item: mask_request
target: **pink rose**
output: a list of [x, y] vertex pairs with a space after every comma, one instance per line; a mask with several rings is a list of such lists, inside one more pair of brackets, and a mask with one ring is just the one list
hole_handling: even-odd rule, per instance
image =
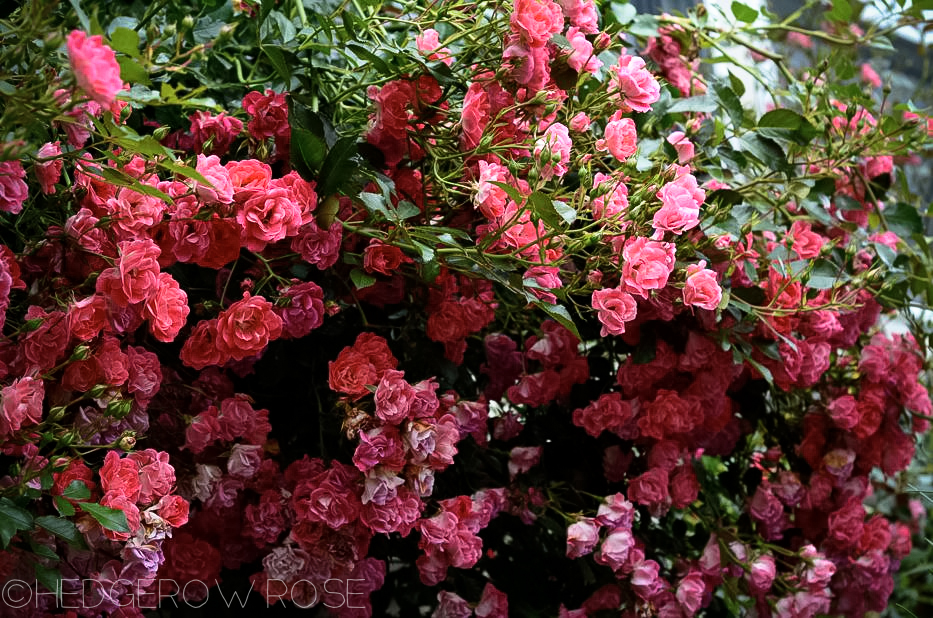
[[675, 258], [675, 249], [672, 243], [655, 241], [642, 237], [631, 237], [625, 241], [622, 253], [622, 277], [626, 291], [646, 298], [649, 290], [664, 288], [673, 269]]
[[579, 112], [573, 116], [569, 123], [569, 128], [576, 132], [585, 132], [590, 128], [591, 121], [585, 112]]
[[651, 104], [657, 101], [660, 97], [660, 85], [650, 72], [646, 69], [644, 60], [638, 56], [622, 55], [616, 65], [610, 67], [610, 93], [619, 98], [622, 111], [633, 111], [645, 112], [651, 110]]
[[666, 139], [668, 143], [672, 145], [676, 151], [678, 156], [678, 161], [682, 166], [693, 159], [695, 155], [695, 148], [693, 143], [687, 138], [685, 133], [681, 131], [674, 131]]
[[567, 545], [566, 554], [568, 558], [576, 558], [591, 553], [594, 549], [599, 540], [599, 526], [594, 519], [584, 518], [568, 526], [567, 533]]
[[142, 505], [148, 505], [171, 492], [175, 483], [175, 470], [169, 463], [169, 455], [165, 452], [160, 452], [153, 449], [146, 449], [142, 451], [133, 452], [126, 456], [126, 460], [134, 461], [138, 468], [140, 491], [137, 502]]
[[584, 72], [595, 73], [603, 64], [594, 54], [593, 46], [587, 39], [584, 33], [577, 27], [569, 27], [565, 36], [572, 46], [573, 50], [567, 60], [569, 66], [578, 72]]
[[840, 428], [845, 430], [849, 430], [855, 427], [858, 423], [860, 417], [857, 402], [853, 396], [847, 394], [833, 400], [828, 407], [828, 411], [835, 425]]
[[700, 205], [695, 199], [694, 193], [682, 183], [675, 181], [666, 185], [657, 193], [657, 197], [662, 200], [662, 208], [654, 214], [653, 225], [657, 230], [669, 231], [675, 234], [679, 235], [685, 231], [697, 226], [699, 222]]
[[256, 193], [264, 193], [272, 181], [272, 171], [269, 165], [254, 159], [246, 159], [238, 161], [229, 161], [226, 166], [233, 188], [235, 201], [241, 204]]
[[751, 592], [756, 595], [761, 595], [769, 591], [776, 575], [776, 566], [774, 558], [770, 555], [764, 554], [755, 559], [752, 563], [746, 576]]
[[510, 19], [511, 30], [518, 35], [523, 43], [532, 47], [543, 47], [552, 35], [560, 33], [563, 28], [563, 15], [559, 6], [551, 0], [515, 0], [513, 12]]
[[508, 465], [509, 474], [512, 479], [519, 474], [527, 472], [539, 462], [543, 449], [540, 447], [516, 447], [511, 450]]
[[149, 321], [150, 331], [157, 340], [164, 342], [172, 342], [184, 326], [190, 310], [187, 301], [187, 295], [180, 287], [177, 281], [168, 273], [159, 273], [156, 289], [149, 297], [145, 303], [144, 314]]
[[162, 496], [157, 505], [157, 512], [160, 517], [173, 528], [179, 528], [187, 523], [189, 515], [189, 503], [180, 496], [171, 494]]
[[587, 34], [597, 34], [598, 30], [598, 14], [593, 0], [557, 0], [563, 11], [565, 16], [571, 24]]
[[572, 144], [566, 125], [554, 122], [550, 125], [541, 138], [536, 141], [534, 148], [534, 155], [541, 169], [541, 177], [548, 180], [555, 175], [560, 178], [566, 174], [571, 152]]
[[598, 562], [607, 565], [614, 570], [620, 570], [629, 558], [630, 552], [635, 545], [635, 541], [630, 528], [626, 527], [617, 527], [609, 533], [601, 545], [599, 554], [597, 558]]
[[288, 123], [288, 110], [284, 93], [276, 93], [267, 88], [264, 93], [254, 91], [247, 94], [242, 101], [242, 107], [251, 117], [247, 127], [249, 134], [254, 138], [261, 141], [269, 137], [286, 138], [290, 135], [290, 129]]
[[637, 152], [637, 136], [634, 121], [630, 118], [618, 118], [607, 123], [604, 134], [604, 139], [596, 141], [596, 149], [600, 151], [608, 150], [618, 161], [624, 161]]
[[289, 191], [282, 186], [253, 194], [237, 209], [236, 219], [242, 229], [241, 236], [243, 246], [252, 251], [261, 251], [270, 242], [275, 242], [284, 238], [297, 235], [301, 224], [301, 209], [293, 200]]
[[412, 404], [416, 396], [414, 388], [404, 378], [404, 372], [391, 369], [385, 371], [377, 387], [375, 395], [376, 416], [389, 424], [396, 425], [407, 419], [410, 413]]
[[602, 325], [600, 336], [604, 337], [609, 334], [620, 335], [625, 332], [625, 323], [631, 321], [636, 317], [637, 307], [636, 302], [632, 296], [620, 288], [608, 288], [600, 290], [594, 290], [591, 302], [593, 308], [597, 310], [597, 316]]
[[[562, 283], [558, 273], [559, 271], [558, 267], [550, 266], [535, 266], [528, 269], [523, 276], [523, 280], [526, 288], [531, 294], [541, 300], [550, 304], [556, 304], [557, 299], [555, 295], [547, 290], [562, 288]], [[533, 281], [534, 287], [527, 284]]]
[[678, 583], [676, 594], [676, 598], [687, 616], [694, 616], [701, 606], [706, 586], [702, 576], [698, 571], [692, 571]]
[[293, 338], [301, 338], [322, 325], [325, 311], [323, 290], [315, 282], [302, 282], [291, 286], [284, 290], [281, 298], [287, 300], [289, 304], [284, 307], [276, 307], [277, 312], [283, 321], [283, 328], [285, 336]]
[[709, 310], [715, 310], [718, 306], [722, 299], [722, 291], [717, 281], [715, 272], [705, 268], [706, 262], [702, 260], [699, 264], [687, 266], [687, 278], [683, 293], [684, 303], [690, 305]]
[[61, 158], [62, 153], [59, 141], [45, 143], [39, 150], [37, 154], [38, 161], [35, 166], [35, 172], [40, 184], [41, 190], [44, 194], [54, 194], [56, 191], [55, 185], [60, 179], [63, 167], [63, 162]]
[[67, 37], [67, 47], [70, 64], [74, 72], [78, 86], [94, 100], [102, 106], [109, 106], [115, 102], [116, 95], [125, 85], [120, 77], [120, 65], [116, 62], [115, 52], [104, 43], [101, 35], [88, 36], [84, 31], [74, 30]]
[[0, 393], [0, 439], [4, 438], [13, 432], [18, 431], [23, 425], [40, 423], [42, 417], [44, 394], [44, 384], [42, 380], [30, 377], [24, 377], [14, 381], [11, 385], [4, 387]]
[[197, 157], [196, 171], [211, 183], [209, 187], [197, 182], [195, 187], [198, 195], [206, 204], [229, 204], [233, 202], [234, 188], [228, 171], [220, 162], [216, 155], [206, 156], [200, 153]]
[[254, 445], [234, 444], [227, 462], [227, 470], [230, 475], [244, 480], [253, 478], [257, 473], [262, 462], [262, 446], [258, 445]]
[[19, 161], [5, 161], [0, 163], [0, 211], [16, 214], [22, 212], [22, 206], [28, 195], [28, 186], [24, 180], [26, 173]]
[[119, 305], [134, 304], [144, 301], [158, 289], [160, 270], [158, 260], [161, 250], [150, 238], [140, 240], [119, 242], [119, 247], [121, 255], [115, 266], [115, 275], [123, 296], [114, 296], [113, 300]]

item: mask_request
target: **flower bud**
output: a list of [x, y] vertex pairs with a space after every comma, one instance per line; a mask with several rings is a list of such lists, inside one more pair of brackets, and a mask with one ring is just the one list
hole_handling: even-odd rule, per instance
[[126, 399], [114, 399], [108, 403], [105, 411], [105, 415], [118, 419], [122, 419], [126, 417], [131, 410], [133, 401]]
[[129, 451], [133, 449], [136, 444], [135, 432], [127, 431], [121, 437], [118, 444], [121, 449], [125, 451]]

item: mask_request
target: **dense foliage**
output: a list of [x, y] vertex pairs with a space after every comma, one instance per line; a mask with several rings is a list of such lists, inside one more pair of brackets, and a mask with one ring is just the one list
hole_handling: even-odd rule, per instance
[[[933, 419], [928, 380], [933, 262], [924, 206], [904, 170], [929, 164], [933, 118], [911, 101], [892, 101], [884, 80], [858, 54], [887, 52], [895, 27], [923, 24], [924, 2], [894, 7], [886, 25], [857, 26], [860, 5], [837, 0], [828, 11], [811, 2], [785, 18], [735, 2], [724, 16], [700, 5], [686, 15], [639, 15], [629, 4], [566, 0], [404, 2], [311, 0], [70, 3], [33, 0], [0, 19], [0, 431], [5, 475], [0, 481], [0, 615], [138, 615], [147, 608], [314, 608], [323, 615], [544, 616], [861, 616], [888, 608], [897, 575], [907, 587], [930, 569], [911, 547], [923, 538], [926, 510], [909, 469]], [[897, 592], [902, 612], [922, 612], [929, 602], [919, 590]]]

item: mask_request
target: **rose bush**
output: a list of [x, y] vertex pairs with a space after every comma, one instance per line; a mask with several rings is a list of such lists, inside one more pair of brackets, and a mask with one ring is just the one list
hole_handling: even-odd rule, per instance
[[[737, 2], [721, 21], [699, 7], [685, 16], [640, 16], [626, 3], [599, 7], [587, 0], [446, 3], [164, 3], [138, 14], [117, 4], [85, 9], [39, 0], [15, 8], [0, 39], [0, 159], [0, 444], [6, 465], [0, 484], [0, 575], [46, 593], [15, 615], [132, 615], [169, 602], [223, 604], [236, 589], [252, 609], [283, 603], [338, 615], [531, 616], [862, 616], [887, 609], [900, 567], [924, 531], [925, 508], [910, 496], [910, 466], [933, 417], [927, 381], [932, 330], [915, 311], [933, 306], [933, 266], [927, 224], [906, 170], [930, 159], [930, 118], [912, 103], [892, 102], [871, 73], [859, 84], [851, 54], [884, 47], [884, 32], [857, 30], [849, 1], [834, 3], [822, 29], [806, 29], [804, 9], [782, 21]], [[766, 38], [810, 49], [820, 61], [799, 69]], [[921, 23], [923, 7], [906, 7], [897, 23]], [[85, 604], [67, 609], [66, 596], [85, 589]], [[327, 582], [346, 585], [338, 602]]]

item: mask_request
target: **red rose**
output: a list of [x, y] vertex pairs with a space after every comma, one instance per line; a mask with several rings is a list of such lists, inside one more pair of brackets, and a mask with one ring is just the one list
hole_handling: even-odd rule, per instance
[[282, 330], [282, 320], [274, 311], [271, 303], [261, 296], [251, 296], [245, 291], [243, 299], [233, 304], [217, 318], [217, 344], [222, 354], [235, 360], [240, 360], [259, 353], [272, 341], [280, 337]]
[[641, 504], [651, 506], [660, 505], [668, 499], [668, 474], [664, 469], [657, 467], [649, 470], [630, 481], [628, 491], [628, 498], [632, 501]]
[[159, 501], [157, 508], [159, 516], [169, 524], [172, 528], [178, 528], [187, 523], [189, 515], [189, 503], [180, 496], [170, 494], [162, 497]]
[[124, 496], [134, 503], [138, 499], [140, 492], [140, 484], [138, 466], [136, 462], [130, 459], [120, 457], [116, 451], [108, 451], [103, 466], [100, 471], [101, 485], [104, 492]]
[[398, 267], [403, 263], [410, 263], [412, 260], [403, 254], [401, 250], [397, 247], [383, 243], [379, 240], [373, 239], [368, 246], [364, 249], [363, 258], [363, 266], [369, 272], [378, 272], [390, 277]]
[[347, 346], [338, 356], [336, 360], [329, 363], [329, 385], [332, 390], [339, 393], [344, 393], [356, 397], [360, 397], [368, 393], [366, 385], [375, 385], [379, 380], [375, 368], [369, 361], [367, 356], [353, 348]]

